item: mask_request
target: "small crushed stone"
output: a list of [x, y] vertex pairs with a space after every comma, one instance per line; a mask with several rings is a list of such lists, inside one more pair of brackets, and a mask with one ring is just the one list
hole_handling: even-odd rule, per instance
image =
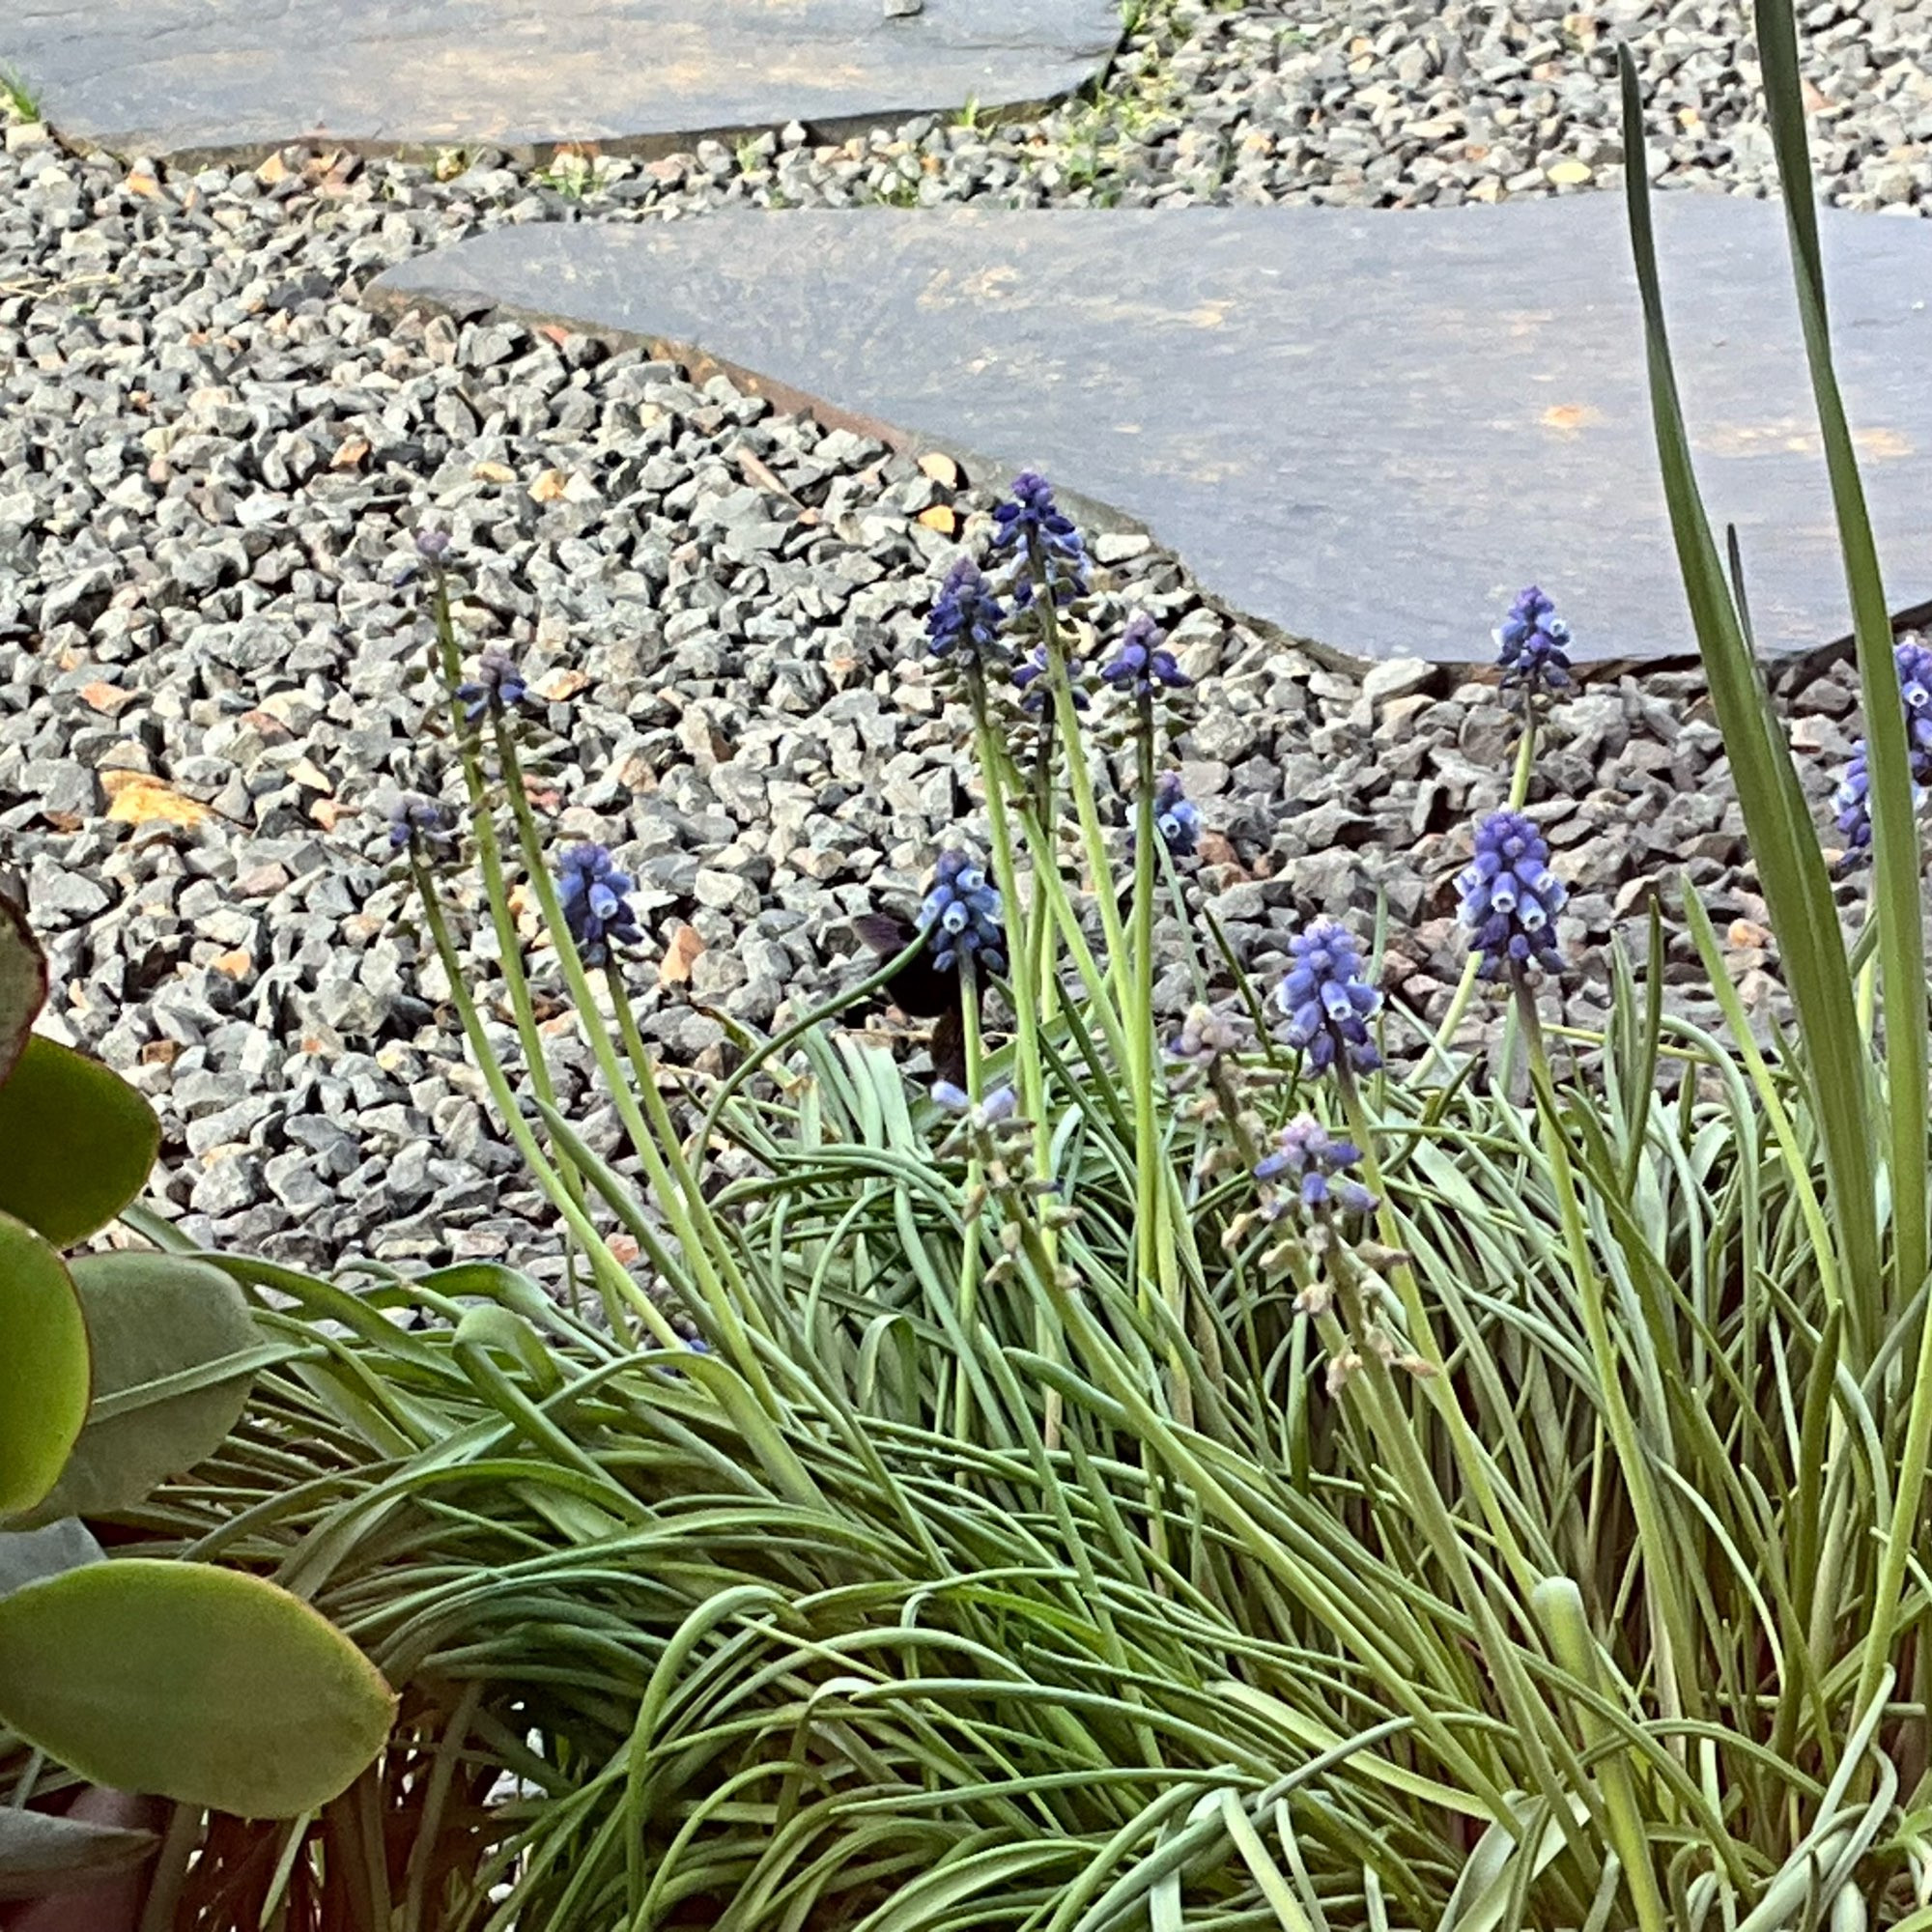
[[[1690, 0], [1667, 10], [1394, 6], [1158, 7], [1127, 43], [1107, 98], [1001, 128], [924, 120], [832, 147], [796, 128], [657, 161], [562, 156], [541, 171], [480, 153], [416, 165], [293, 149], [258, 167], [185, 173], [69, 154], [40, 126], [8, 127], [0, 165], [0, 858], [22, 875], [61, 989], [51, 1017], [154, 1098], [167, 1134], [157, 1204], [196, 1236], [310, 1265], [499, 1257], [548, 1266], [548, 1216], [492, 1124], [382, 822], [401, 788], [454, 787], [436, 716], [420, 581], [404, 583], [419, 529], [451, 532], [466, 641], [513, 649], [535, 688], [536, 803], [558, 839], [600, 838], [636, 876], [647, 945], [632, 975], [646, 1031], [670, 1059], [716, 1065], [730, 1018], [770, 1026], [854, 976], [854, 913], [911, 909], [936, 850], [980, 836], [963, 718], [923, 654], [923, 617], [947, 561], [982, 536], [1003, 477], [953, 484], [873, 443], [643, 356], [497, 320], [383, 323], [357, 298], [390, 262], [505, 221], [687, 218], [721, 205], [1314, 201], [1393, 208], [1614, 187], [1622, 173], [1612, 47], [1632, 35], [1651, 95], [1659, 185], [1762, 194], [1773, 178], [1752, 54], [1731, 7]], [[1514, 726], [1491, 681], [1410, 662], [1350, 677], [1216, 613], [1172, 559], [1135, 536], [1103, 536], [1094, 619], [1104, 637], [1139, 609], [1163, 621], [1200, 691], [1177, 756], [1208, 828], [1190, 888], [1264, 981], [1312, 914], [1386, 919], [1385, 983], [1396, 1005], [1438, 1015], [1461, 968], [1453, 895], [1472, 813], [1501, 802]], [[1594, 680], [1559, 709], [1534, 809], [1570, 888], [1571, 1017], [1603, 1013], [1608, 940], [1684, 868], [1704, 894], [1748, 1000], [1770, 996], [1768, 935], [1701, 678], [1670, 669]], [[1806, 14], [1817, 162], [1832, 200], [1910, 214], [1932, 185], [1932, 14], [1825, 3]], [[1854, 678], [1830, 666], [1784, 678], [1794, 746], [1820, 805], [1857, 732]], [[494, 948], [467, 871], [449, 876], [467, 964], [487, 986]], [[558, 1085], [576, 1099], [588, 1072], [538, 955]], [[1669, 975], [1693, 1013], [1698, 968], [1674, 933]], [[1168, 1012], [1188, 997], [1178, 963], [1158, 989]], [[1473, 648], [1500, 613], [1468, 612]]]

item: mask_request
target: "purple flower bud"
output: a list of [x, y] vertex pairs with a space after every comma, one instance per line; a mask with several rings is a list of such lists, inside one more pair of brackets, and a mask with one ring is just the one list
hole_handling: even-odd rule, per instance
[[[1047, 692], [1044, 680], [1049, 668], [1046, 644], [1035, 644], [1031, 654], [1012, 670], [1011, 683], [1021, 693], [1020, 709], [1029, 714], [1038, 714], [1045, 708]], [[1078, 659], [1069, 659], [1065, 666], [1073, 707], [1083, 713], [1091, 708], [1091, 701], [1083, 684], [1087, 667]]]
[[387, 833], [392, 852], [410, 851], [414, 855], [443, 858], [453, 854], [458, 844], [453, 813], [442, 805], [413, 794], [402, 797], [390, 810]]
[[943, 658], [957, 656], [963, 661], [983, 663], [1000, 649], [1000, 632], [1006, 613], [980, 568], [971, 559], [961, 557], [949, 569], [926, 623], [931, 654]]
[[947, 852], [937, 862], [934, 882], [922, 906], [918, 923], [931, 936], [933, 965], [946, 972], [970, 959], [993, 975], [1006, 972], [1006, 940], [1000, 893], [988, 882], [984, 870], [963, 853]]
[[585, 965], [598, 966], [609, 961], [612, 945], [639, 945], [642, 937], [627, 896], [633, 889], [632, 877], [615, 868], [611, 853], [600, 844], [584, 843], [564, 850], [558, 865], [559, 900], [568, 930]]
[[1174, 654], [1165, 648], [1165, 635], [1146, 613], [1138, 613], [1125, 625], [1115, 656], [1100, 668], [1099, 676], [1114, 689], [1141, 699], [1151, 698], [1156, 691], [1187, 689], [1193, 681], [1180, 671]]
[[1355, 1071], [1372, 1071], [1382, 1064], [1368, 1032], [1367, 1021], [1379, 1007], [1380, 995], [1366, 980], [1358, 944], [1347, 927], [1332, 920], [1317, 920], [1290, 942], [1291, 966], [1274, 997], [1288, 1018], [1287, 1040], [1306, 1054], [1310, 1070], [1318, 1075], [1332, 1065], [1341, 1051]]
[[1502, 810], [1480, 819], [1474, 834], [1474, 858], [1456, 882], [1462, 896], [1460, 918], [1469, 932], [1485, 979], [1522, 975], [1533, 964], [1554, 973], [1564, 965], [1555, 944], [1555, 918], [1567, 899], [1567, 889], [1549, 868], [1549, 847], [1531, 820], [1520, 813]]
[[[1906, 643], [1895, 646], [1894, 657], [1904, 709], [1914, 810], [1921, 810], [1932, 792], [1932, 647]], [[1867, 744], [1862, 739], [1855, 743], [1846, 770], [1832, 798], [1836, 826], [1847, 845], [1840, 865], [1853, 866], [1867, 856], [1872, 838], [1869, 800], [1870, 780]]]
[[443, 529], [428, 528], [417, 531], [414, 540], [414, 546], [420, 558], [433, 566], [440, 566], [446, 562], [452, 540], [449, 533]]
[[[1363, 1156], [1354, 1143], [1336, 1139], [1314, 1118], [1304, 1114], [1278, 1130], [1275, 1149], [1253, 1168], [1254, 1179], [1264, 1186], [1283, 1181], [1300, 1207], [1311, 1214], [1323, 1215], [1335, 1212], [1365, 1215], [1377, 1210], [1378, 1200], [1349, 1170], [1358, 1166]], [[1285, 1204], [1281, 1196], [1272, 1196], [1262, 1209], [1266, 1219], [1278, 1218]]]
[[1520, 693], [1524, 698], [1566, 690], [1572, 686], [1569, 626], [1555, 614], [1553, 602], [1533, 584], [1520, 592], [1495, 634], [1503, 691]]
[[1177, 859], [1190, 857], [1196, 853], [1203, 826], [1199, 809], [1184, 797], [1180, 773], [1170, 771], [1157, 776], [1154, 797], [1154, 820], [1156, 828], [1170, 853]]
[[1066, 604], [1088, 592], [1087, 560], [1083, 538], [1074, 524], [1056, 505], [1050, 484], [1038, 472], [1029, 469], [1014, 478], [1010, 497], [995, 508], [994, 549], [1010, 553], [1014, 603], [1021, 609], [1031, 602], [1037, 580], [1043, 582], [1057, 606]]
[[527, 700], [528, 687], [513, 658], [499, 646], [491, 646], [480, 655], [475, 678], [458, 687], [455, 696], [465, 706], [466, 717], [471, 724], [479, 723], [486, 713], [499, 714]]

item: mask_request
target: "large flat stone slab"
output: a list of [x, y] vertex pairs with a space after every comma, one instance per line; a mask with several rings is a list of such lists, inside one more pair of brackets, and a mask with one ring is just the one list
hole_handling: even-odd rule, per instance
[[1045, 102], [1085, 83], [1112, 55], [1122, 32], [1116, 0], [925, 0], [918, 13], [889, 18], [883, 0], [33, 0], [23, 9], [0, 8], [0, 60], [40, 94], [47, 118], [64, 135], [125, 154], [210, 156], [260, 153], [309, 135], [376, 150], [485, 144], [534, 151], [577, 141], [648, 153], [798, 119], [828, 134], [927, 110]]
[[[1693, 651], [1657, 473], [1622, 197], [1596, 195], [1441, 212], [1356, 213], [1320, 208], [1006, 212], [974, 209], [724, 215], [670, 225], [507, 227], [390, 270], [373, 292], [383, 304], [499, 308], [646, 339], [686, 359], [713, 360], [785, 401], [1014, 469], [1030, 464], [1174, 546], [1212, 594], [1254, 616], [1354, 657], [1489, 658], [1489, 630], [1518, 587], [1536, 580], [1555, 596], [1587, 657], [1639, 660]], [[1660, 244], [1683, 387], [1713, 523], [1738, 525], [1761, 646], [1807, 651], [1850, 629], [1777, 206], [1679, 193], [1657, 201]], [[1840, 369], [1896, 611], [1932, 595], [1932, 224], [1825, 211], [1823, 221]]]

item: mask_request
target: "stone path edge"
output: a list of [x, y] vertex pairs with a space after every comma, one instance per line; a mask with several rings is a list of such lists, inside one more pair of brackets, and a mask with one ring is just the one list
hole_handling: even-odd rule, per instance
[[[503, 320], [531, 328], [561, 327], [620, 353], [634, 349], [679, 368], [688, 380], [700, 384], [722, 374], [743, 391], [762, 397], [783, 412], [807, 416], [830, 430], [847, 430], [913, 458], [930, 453], [943, 454], [958, 465], [967, 484], [1000, 489], [1008, 479], [1009, 463], [954, 440], [864, 415], [802, 388], [717, 355], [700, 346], [479, 297], [473, 291], [396, 290], [378, 283], [363, 291], [362, 303], [393, 323], [414, 312], [444, 315], [456, 321]], [[1306, 655], [1339, 673], [1358, 678], [1383, 660], [1358, 657], [1320, 640], [1297, 636], [1216, 595], [1211, 585], [1196, 582], [1203, 602], [1220, 615]], [[1141, 521], [1106, 501], [1056, 484], [1056, 499], [1091, 532], [1142, 534], [1158, 544], [1162, 540]], [[1578, 668], [1591, 678], [1689, 661], [1652, 659], [1627, 666], [1599, 659]]]
[[[284, 138], [168, 147], [164, 136], [143, 130], [100, 138], [71, 132], [51, 116], [48, 126], [65, 150], [80, 157], [103, 154], [123, 162], [156, 158], [184, 173], [213, 167], [253, 167], [291, 147], [428, 166], [448, 151], [489, 150], [523, 167], [549, 168], [562, 156], [608, 156], [648, 162], [689, 153], [705, 141], [732, 145], [768, 134], [778, 136], [792, 123], [766, 119], [714, 127], [626, 135], [521, 141], [513, 139], [432, 140], [369, 138], [322, 130], [293, 132]], [[923, 117], [958, 114], [961, 102], [950, 100], [844, 115], [799, 120], [811, 146], [837, 146], [878, 129]], [[1077, 87], [1045, 97], [974, 105], [983, 124], [1040, 117], [1082, 91]], [[1110, 57], [1084, 85], [1104, 85], [1113, 64]]]
[[[501, 302], [470, 288], [390, 287], [378, 280], [362, 291], [362, 304], [393, 322], [414, 312], [442, 315], [461, 323], [494, 318], [534, 328], [562, 327], [619, 352], [635, 349], [675, 365], [697, 384], [721, 373], [745, 391], [764, 397], [777, 409], [869, 438], [910, 457], [940, 452], [957, 463], [968, 482], [998, 489], [1006, 480], [1007, 462], [950, 439], [868, 416], [756, 369], [718, 356], [698, 343], [673, 340], [537, 307]], [[1387, 659], [1358, 656], [1323, 640], [1297, 635], [1235, 604], [1196, 578], [1202, 601], [1222, 616], [1307, 656], [1341, 674], [1358, 678]], [[1058, 497], [1090, 530], [1141, 534], [1168, 547], [1146, 523], [1101, 499], [1058, 486]], [[1614, 683], [1625, 675], [1683, 668], [1700, 662], [1694, 653], [1678, 656], [1591, 660], [1577, 667], [1580, 681]], [[1821, 670], [1849, 654], [1855, 639], [1849, 634], [1802, 651], [1779, 653], [1775, 661], [1781, 674], [1814, 665]], [[1932, 621], [1932, 603], [1893, 614], [1893, 630], [1898, 633]], [[1445, 668], [1482, 669], [1490, 660], [1473, 657], [1465, 660], [1438, 660]]]

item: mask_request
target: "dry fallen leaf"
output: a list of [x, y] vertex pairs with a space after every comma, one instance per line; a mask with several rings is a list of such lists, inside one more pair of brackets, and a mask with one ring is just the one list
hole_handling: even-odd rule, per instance
[[144, 198], [156, 198], [160, 193], [160, 185], [156, 176], [147, 170], [130, 170], [123, 185], [128, 192]]
[[560, 667], [548, 673], [532, 687], [536, 695], [550, 701], [562, 701], [574, 696], [587, 687], [591, 681], [587, 673], [566, 667]]
[[482, 461], [472, 467], [472, 477], [477, 480], [505, 486], [516, 481], [515, 471], [506, 466], [493, 461]]
[[920, 513], [917, 520], [921, 525], [942, 535], [953, 535], [957, 526], [957, 519], [954, 511], [947, 505], [934, 505]]
[[109, 773], [102, 775], [102, 783], [112, 799], [106, 815], [110, 821], [134, 825], [162, 822], [187, 827], [204, 823], [210, 815], [208, 807], [175, 791], [161, 781], [142, 773]]
[[569, 485], [569, 479], [562, 471], [553, 469], [541, 472], [529, 486], [528, 495], [537, 502], [553, 502], [563, 499]]
[[692, 925], [682, 923], [672, 931], [658, 972], [659, 986], [666, 988], [688, 983], [695, 961], [705, 950], [702, 940]]
[[247, 949], [237, 949], [218, 954], [212, 962], [213, 969], [231, 979], [239, 981], [247, 978], [254, 971], [254, 957]]
[[920, 457], [918, 467], [923, 473], [945, 488], [953, 489], [960, 487], [963, 479], [959, 466], [951, 456], [939, 451], [929, 451]]
[[364, 438], [353, 437], [346, 440], [338, 448], [331, 460], [331, 469], [348, 469], [359, 466], [371, 453], [371, 445]]

